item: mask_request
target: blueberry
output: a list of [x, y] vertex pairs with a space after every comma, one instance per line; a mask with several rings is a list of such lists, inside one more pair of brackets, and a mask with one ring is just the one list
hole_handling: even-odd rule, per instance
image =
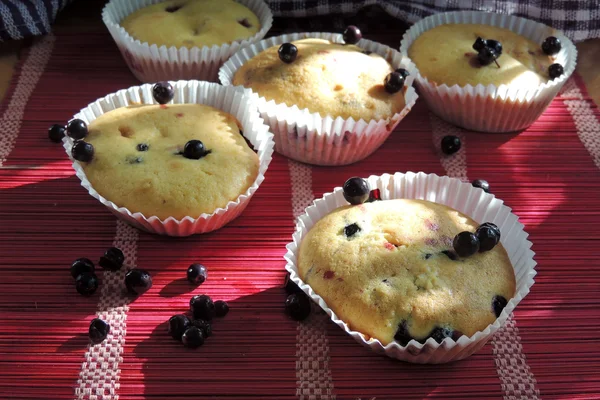
[[365, 202], [372, 202], [382, 200], [381, 197], [381, 193], [379, 189], [375, 189], [370, 191], [368, 200]]
[[76, 286], [76, 290], [82, 295], [86, 296], [90, 296], [95, 293], [98, 287], [98, 279], [94, 273], [85, 273], [85, 272], [79, 275], [78, 275], [75, 282]]
[[112, 271], [116, 271], [120, 270], [124, 262], [124, 254], [119, 248], [115, 247], [111, 247], [107, 249], [103, 256], [100, 257], [99, 264], [102, 268], [108, 270]]
[[362, 34], [360, 30], [357, 26], [351, 25], [344, 30], [343, 35], [343, 39], [345, 44], [355, 44], [362, 39]]
[[441, 143], [441, 149], [444, 154], [449, 155], [453, 154], [459, 151], [461, 147], [461, 141], [459, 137], [453, 135], [443, 136]]
[[139, 143], [136, 147], [137, 150], [141, 152], [144, 152], [149, 150], [149, 145], [145, 143]]
[[149, 290], [152, 286], [152, 277], [147, 271], [139, 269], [131, 269], [126, 273], [125, 278], [125, 283], [127, 290], [131, 293], [136, 295], [140, 295], [144, 293]]
[[453, 240], [453, 247], [456, 253], [461, 257], [468, 257], [478, 252], [480, 244], [478, 239], [476, 235], [471, 232], [465, 231], [456, 235]]
[[91, 260], [87, 258], [77, 258], [72, 264], [70, 268], [71, 277], [75, 278], [84, 273], [94, 274], [95, 270], [95, 266]]
[[229, 308], [228, 303], [222, 300], [218, 300], [214, 302], [215, 312], [215, 316], [218, 317], [223, 317], [227, 315], [229, 311]]
[[481, 188], [484, 192], [489, 193], [490, 193], [490, 187], [489, 183], [485, 180], [479, 179], [472, 181], [472, 186], [477, 188]]
[[361, 228], [355, 223], [345, 226], [344, 231], [344, 233], [346, 237], [350, 237], [357, 233], [357, 232], [361, 231]]
[[562, 65], [557, 63], [553, 63], [555, 64], [550, 65], [548, 69], [549, 77], [553, 80], [559, 77], [564, 74], [564, 69]]
[[441, 343], [444, 339], [448, 337], [452, 337], [453, 331], [453, 330], [446, 327], [435, 327], [431, 332], [429, 336], [433, 338], [436, 342]]
[[543, 52], [548, 55], [554, 55], [560, 52], [561, 48], [562, 48], [560, 40], [556, 37], [550, 36], [545, 39], [541, 46]]
[[410, 74], [406, 69], [402, 68], [399, 68], [394, 71], [394, 72], [399, 73], [405, 80]]
[[183, 314], [178, 314], [173, 316], [169, 319], [168, 326], [168, 333], [176, 340], [181, 341], [184, 333], [191, 325], [191, 322], [187, 316]]
[[480, 243], [479, 252], [485, 252], [493, 249], [498, 243], [500, 238], [499, 231], [490, 226], [480, 226], [476, 231], [476, 235]]
[[298, 285], [291, 280], [289, 272], [285, 275], [284, 286], [285, 291], [289, 294], [301, 292], [302, 291], [298, 286]]
[[196, 263], [191, 265], [187, 270], [187, 279], [191, 284], [199, 285], [205, 282], [207, 278], [207, 270], [205, 266]]
[[192, 312], [194, 319], [201, 319], [209, 321], [212, 320], [215, 315], [215, 306], [211, 298], [207, 295], [195, 295], [190, 300], [190, 311]]
[[83, 162], [89, 162], [93, 159], [94, 153], [94, 148], [92, 144], [79, 140], [73, 145], [72, 150], [72, 156], [75, 160]]
[[91, 321], [89, 328], [89, 338], [92, 344], [99, 344], [105, 340], [110, 331], [110, 325], [106, 322], [99, 318], [96, 318]]
[[478, 227], [490, 227], [496, 231], [498, 238], [499, 241], [501, 237], [501, 233], [500, 230], [496, 224], [490, 222], [486, 222], [482, 224]]
[[398, 326], [398, 327], [397, 331], [394, 336], [394, 340], [398, 342], [401, 346], [405, 346], [413, 339], [411, 335], [409, 334], [407, 321], [402, 321]]
[[486, 40], [481, 38], [482, 37], [477, 37], [477, 38], [472, 47], [475, 51], [480, 52], [483, 48], [487, 47], [487, 42]]
[[503, 47], [501, 43], [499, 41], [488, 39], [487, 42], [487, 47], [488, 47], [495, 53], [496, 57], [496, 58], [500, 56], [501, 55], [503, 51]]
[[426, 260], [432, 257], [433, 255], [430, 253], [426, 253], [424, 256], [425, 260]]
[[69, 121], [67, 125], [66, 130], [67, 135], [76, 140], [82, 139], [87, 136], [88, 132], [88, 128], [86, 123], [80, 119], [74, 119]]
[[499, 295], [495, 295], [492, 301], [492, 309], [496, 316], [497, 317], [499, 317], [503, 310], [506, 306], [508, 302], [507, 299], [502, 296]]
[[343, 193], [344, 197], [350, 204], [355, 205], [364, 203], [369, 197], [370, 191], [369, 184], [365, 179], [357, 177], [352, 177], [345, 182], [343, 186]]
[[53, 124], [48, 130], [48, 136], [51, 141], [56, 143], [60, 143], [65, 135], [66, 130], [64, 126], [59, 124]]
[[200, 319], [196, 319], [191, 322], [192, 326], [194, 326], [200, 329], [203, 333], [205, 338], [212, 336], [212, 325], [208, 322], [204, 320]]
[[205, 156], [211, 152], [206, 150], [204, 144], [199, 140], [190, 140], [184, 145], [183, 155], [185, 158], [197, 160]]
[[442, 254], [446, 255], [449, 259], [454, 261], [458, 260], [458, 256], [454, 251], [450, 250], [445, 250], [441, 252]]
[[386, 77], [384, 81], [384, 88], [387, 93], [393, 94], [399, 92], [403, 88], [405, 81], [404, 77], [399, 73], [394, 71], [394, 72], [389, 73]]
[[482, 66], [486, 66], [492, 63], [497, 57], [496, 53], [490, 48], [488, 47], [484, 47], [483, 49], [478, 52], [478, 54], [477, 58], [479, 62]]
[[141, 157], [131, 156], [127, 156], [126, 158], [126, 162], [129, 164], [139, 164], [143, 162], [143, 158]]
[[297, 57], [298, 51], [297, 47], [294, 44], [290, 43], [284, 43], [279, 47], [278, 52], [279, 57], [282, 62], [289, 64], [295, 61]]
[[311, 302], [307, 295], [302, 292], [297, 292], [289, 295], [285, 302], [285, 310], [288, 315], [293, 319], [297, 321], [301, 321], [305, 319], [310, 315], [311, 311]]
[[153, 86], [152, 91], [153, 96], [157, 103], [162, 104], [166, 104], [172, 100], [174, 96], [174, 89], [172, 85], [167, 81], [162, 81], [157, 83]]
[[198, 327], [192, 326], [183, 333], [182, 337], [182, 341], [185, 346], [189, 348], [196, 348], [201, 346], [204, 344], [205, 338], [203, 333]]

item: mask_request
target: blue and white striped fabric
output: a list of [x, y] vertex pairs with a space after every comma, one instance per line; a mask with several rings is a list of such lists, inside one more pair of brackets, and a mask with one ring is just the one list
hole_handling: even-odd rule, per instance
[[[410, 23], [437, 12], [463, 10], [476, 10], [514, 14], [542, 22], [564, 32], [570, 38], [577, 41], [600, 36], [600, 0], [424, 0], [267, 0], [276, 16], [293, 17], [303, 17], [320, 15], [353, 13], [366, 6], [378, 5], [392, 16]], [[67, 4], [75, 0], [0, 0], [0, 41], [23, 38], [48, 33], [58, 13]]]
[[51, 31], [51, 25], [60, 11], [72, 0], [0, 0], [0, 40], [4, 41], [12, 39], [21, 39], [31, 36], [47, 34]]

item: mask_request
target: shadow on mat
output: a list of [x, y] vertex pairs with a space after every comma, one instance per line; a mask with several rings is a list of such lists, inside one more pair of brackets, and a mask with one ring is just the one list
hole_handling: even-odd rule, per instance
[[[273, 288], [229, 301], [230, 311], [226, 317], [212, 320], [213, 334], [201, 348], [188, 349], [168, 335], [168, 318], [175, 313], [157, 315], [151, 320], [139, 320], [140, 326], [149, 329], [151, 324], [156, 324], [148, 336], [134, 344], [135, 339], [131, 336], [128, 341], [134, 348], [133, 353], [142, 364], [143, 382], [143, 393], [146, 397], [191, 396], [202, 399], [213, 398], [276, 399], [295, 399], [296, 323], [285, 316], [283, 307], [285, 298], [284, 289]], [[135, 310], [132, 310], [130, 322], [134, 323]], [[216, 294], [214, 300], [220, 299]]]

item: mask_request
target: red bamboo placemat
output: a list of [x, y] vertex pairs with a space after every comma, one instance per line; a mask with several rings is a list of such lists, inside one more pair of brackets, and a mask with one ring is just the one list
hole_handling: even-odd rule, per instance
[[[380, 150], [363, 162], [341, 168], [309, 167], [276, 155], [264, 182], [242, 216], [223, 229], [210, 234], [180, 239], [148, 235], [119, 222], [81, 188], [60, 145], [49, 143], [45, 131], [51, 123], [65, 121], [91, 101], [113, 91], [136, 84], [99, 19], [97, 6], [87, 15], [82, 5], [71, 25], [62, 24], [53, 35], [37, 41], [24, 56], [0, 111], [2, 130], [0, 134], [0, 399], [189, 399], [406, 399], [410, 398], [497, 399], [600, 399], [600, 269], [597, 252], [600, 238], [600, 113], [575, 76], [541, 118], [525, 132], [511, 134], [481, 134], [457, 129], [431, 116], [420, 101]], [[508, 204], [526, 225], [538, 261], [536, 283], [509, 323], [485, 348], [467, 360], [442, 366], [412, 365], [385, 358], [362, 348], [318, 312], [302, 324], [289, 320], [283, 313], [284, 252], [294, 228], [294, 217], [312, 201], [353, 175], [365, 176], [398, 171], [426, 171], [468, 179], [487, 178], [494, 193]], [[124, 248], [129, 263], [149, 270], [155, 279], [152, 290], [134, 301], [120, 294], [121, 275], [100, 273], [101, 289], [89, 299], [77, 295], [67, 268], [76, 257], [98, 258], [112, 243]], [[230, 302], [230, 315], [214, 323], [214, 334], [201, 349], [187, 350], [168, 337], [164, 323], [173, 314], [184, 311], [191, 295], [204, 293]], [[86, 334], [89, 321], [98, 313], [111, 320], [114, 335], [100, 346], [88, 347]], [[433, 146], [448, 132], [460, 135], [465, 149], [452, 158], [441, 158]], [[187, 265], [202, 261], [209, 269], [209, 281], [193, 290], [183, 279]], [[389, 30], [373, 38], [395, 46], [400, 35]]]

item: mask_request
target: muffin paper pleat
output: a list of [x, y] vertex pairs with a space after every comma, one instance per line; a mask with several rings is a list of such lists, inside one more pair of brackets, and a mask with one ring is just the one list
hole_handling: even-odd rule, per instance
[[[414, 64], [404, 57], [399, 52], [381, 44], [363, 38], [356, 44], [361, 48], [381, 55], [396, 69], [401, 67], [407, 69], [410, 74], [405, 83], [405, 106], [403, 110], [386, 119], [365, 121], [312, 113], [307, 109], [300, 109], [296, 106], [289, 107], [283, 103], [268, 101], [262, 96], [259, 100], [259, 110], [275, 136], [276, 151], [294, 160], [317, 165], [346, 165], [362, 160], [378, 149], [399, 123], [413, 107], [418, 97], [412, 85], [416, 72]], [[343, 43], [342, 35], [330, 33], [296, 33], [269, 38], [247, 47], [234, 54], [222, 67], [219, 72], [219, 79], [223, 85], [230, 86], [237, 70], [246, 62], [268, 48], [288, 42], [308, 38], [320, 38], [336, 43]]]
[[553, 36], [559, 38], [562, 44], [562, 49], [555, 57], [555, 62], [564, 66], [564, 74], [556, 79], [542, 84], [534, 88], [522, 88], [517, 85], [484, 86], [480, 84], [475, 86], [470, 85], [462, 86], [431, 82], [418, 72], [415, 80], [420, 94], [434, 113], [446, 121], [467, 129], [485, 132], [510, 132], [525, 129], [538, 119], [574, 71], [576, 66], [577, 50], [571, 41], [559, 31], [540, 23], [516, 16], [481, 12], [462, 11], [436, 14], [418, 21], [404, 34], [400, 47], [401, 53], [407, 58], [410, 46], [421, 34], [437, 26], [447, 24], [483, 24], [508, 29], [541, 45], [546, 37]]
[[[203, 214], [199, 216], [188, 216], [180, 220], [170, 217], [163, 220], [155, 216], [146, 216], [139, 212], [122, 207], [105, 198], [94, 189], [87, 178], [84, 170], [79, 162], [73, 159], [71, 152], [73, 140], [67, 136], [63, 140], [63, 146], [73, 163], [72, 165], [83, 187], [87, 189], [89, 194], [103, 204], [120, 219], [148, 232], [172, 236], [188, 236], [193, 234], [209, 232], [220, 228], [241, 214], [264, 179], [265, 173], [272, 159], [274, 148], [273, 136], [259, 115], [257, 108], [258, 97], [248, 90], [242, 91], [212, 83], [199, 81], [180, 81], [172, 83], [175, 90], [174, 99], [168, 104], [203, 104], [211, 106], [233, 115], [241, 124], [244, 137], [251, 143], [259, 158], [259, 168], [257, 176], [252, 185], [234, 201], [229, 201], [225, 207], [216, 209], [212, 214]], [[73, 117], [84, 120], [88, 124], [103, 114], [115, 109], [134, 104], [157, 104], [152, 95], [152, 85], [146, 84], [113, 93], [90, 104]]]
[[293, 241], [287, 245], [287, 252], [284, 257], [287, 262], [286, 267], [292, 281], [326, 312], [332, 320], [358, 342], [376, 352], [408, 362], [438, 364], [464, 359], [478, 350], [502, 327], [517, 305], [529, 292], [534, 283], [535, 269], [534, 253], [531, 249], [532, 243], [527, 240], [528, 236], [518, 218], [500, 199], [458, 179], [432, 174], [406, 172], [369, 177], [368, 181], [371, 189], [380, 189], [382, 200], [395, 199], [421, 199], [449, 206], [469, 216], [480, 223], [493, 221], [502, 231], [501, 242], [508, 254], [515, 273], [516, 283], [516, 293], [496, 320], [482, 331], [477, 332], [472, 337], [462, 336], [456, 341], [447, 337], [440, 344], [430, 337], [423, 345], [413, 339], [404, 347], [394, 341], [384, 346], [380, 341], [350, 329], [347, 323], [339, 319], [335, 313], [311, 287], [303, 282], [298, 273], [297, 258], [301, 242], [318, 220], [340, 207], [348, 204], [344, 198], [342, 188], [338, 187], [313, 202], [297, 220]]
[[250, 9], [260, 19], [261, 29], [256, 34], [246, 39], [226, 44], [200, 47], [174, 47], [160, 46], [135, 39], [119, 24], [124, 18], [141, 8], [160, 2], [160, 0], [111, 0], [103, 9], [102, 18], [132, 73], [142, 82], [149, 83], [165, 80], [177, 80], [190, 79], [212, 81], [216, 81], [219, 68], [229, 57], [241, 48], [262, 39], [270, 29], [274, 20], [269, 6], [263, 0], [236, 0]]

